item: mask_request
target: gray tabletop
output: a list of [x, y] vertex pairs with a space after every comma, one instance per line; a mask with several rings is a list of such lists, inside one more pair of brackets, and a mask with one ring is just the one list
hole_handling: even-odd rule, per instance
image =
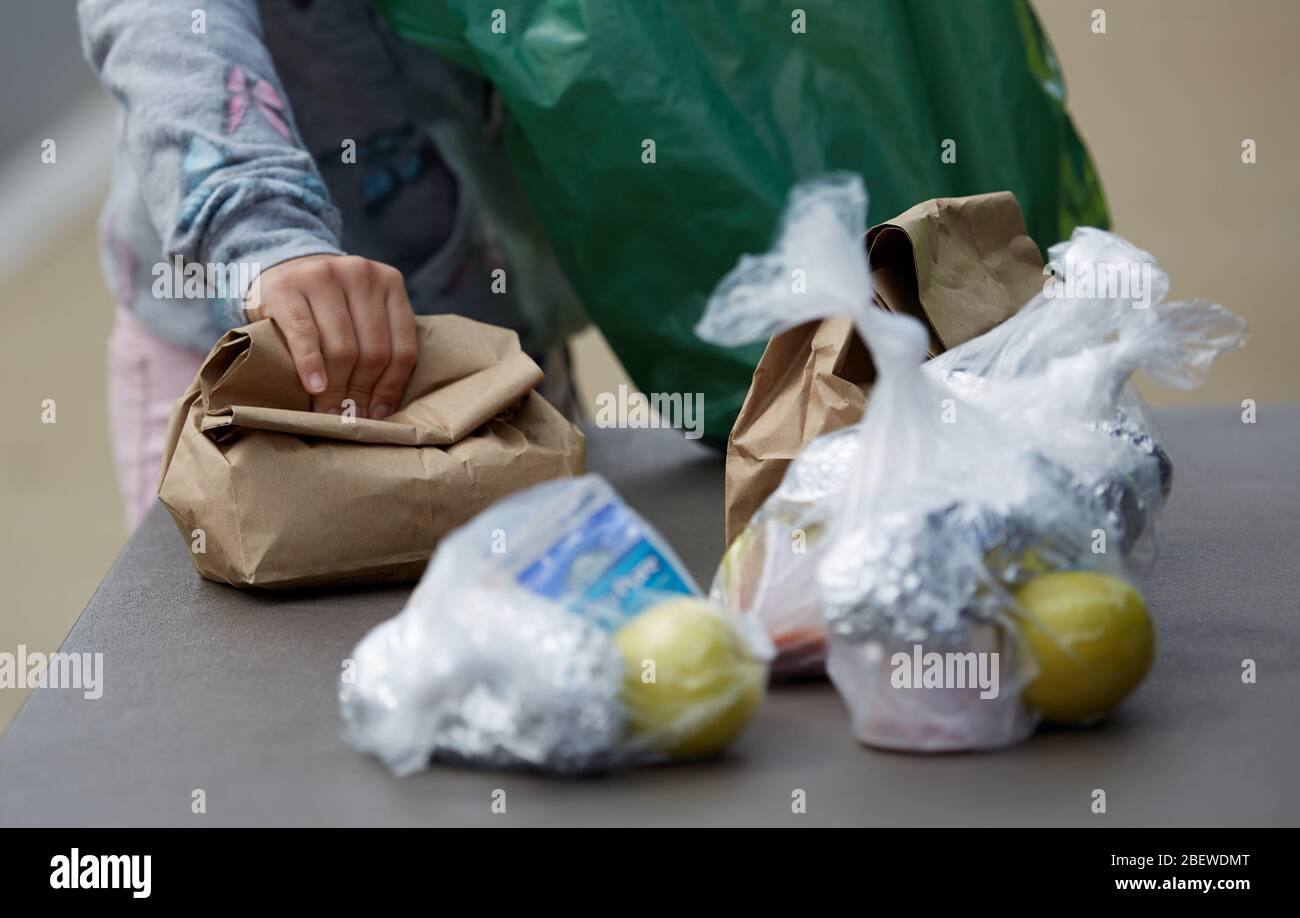
[[[1174, 492], [1162, 522], [1162, 557], [1146, 588], [1159, 628], [1158, 660], [1146, 682], [1109, 722], [1086, 730], [1045, 730], [1020, 747], [997, 753], [927, 757], [870, 751], [852, 741], [840, 700], [826, 683], [775, 687], [753, 726], [727, 755], [715, 761], [635, 770], [592, 780], [438, 767], [400, 780], [342, 743], [334, 687], [340, 664], [368, 628], [402, 608], [405, 588], [263, 596], [199, 580], [188, 562], [185, 543], [158, 506], [121, 554], [62, 648], [104, 653], [104, 694], [96, 701], [70, 690], [36, 690], [0, 741], [0, 825], [438, 824], [463, 825], [623, 824], [1060, 825], [1300, 824], [1300, 564], [1300, 408], [1263, 408], [1252, 426], [1227, 409], [1178, 409], [1157, 414], [1176, 469]], [[722, 548], [722, 465], [719, 458], [667, 431], [593, 431], [588, 460], [673, 542], [701, 582], [707, 583]], [[1107, 813], [1095, 815], [1089, 806], [1096, 788], [1106, 790]], [[1256, 661], [1257, 682], [1247, 685], [1240, 676], [1244, 659]], [[206, 814], [191, 812], [196, 789], [204, 791]], [[791, 812], [796, 789], [806, 796], [806, 814]], [[505, 791], [505, 814], [492, 812], [497, 790]]]

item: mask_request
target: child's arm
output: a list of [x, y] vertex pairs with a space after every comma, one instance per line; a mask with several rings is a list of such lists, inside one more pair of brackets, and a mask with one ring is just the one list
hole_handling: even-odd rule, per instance
[[[361, 417], [394, 411], [414, 363], [414, 324], [401, 276], [395, 269], [359, 258], [343, 258], [339, 243], [340, 219], [309, 153], [304, 149], [263, 39], [256, 0], [208, 0], [199, 7], [186, 0], [80, 0], [78, 9], [85, 55], [122, 108], [121, 141], [140, 181], [149, 215], [164, 245], [159, 257], [222, 265], [257, 265], [263, 273], [255, 291], [231, 291], [239, 298], [254, 292], [249, 315], [274, 319], [288, 339], [300, 377], [317, 410], [337, 410], [343, 398], [353, 398]], [[246, 320], [237, 308], [227, 317], [231, 328]]]

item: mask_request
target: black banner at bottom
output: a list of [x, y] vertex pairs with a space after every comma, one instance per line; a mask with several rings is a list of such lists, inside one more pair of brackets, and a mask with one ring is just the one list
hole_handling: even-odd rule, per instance
[[1047, 895], [1043, 903], [1072, 904], [1099, 901], [1186, 905], [1193, 898], [1225, 908], [1261, 892], [1278, 896], [1291, 882], [1283, 877], [1295, 837], [1277, 830], [1057, 830], [917, 829], [837, 830], [818, 840], [748, 837], [725, 829], [726, 840], [669, 830], [627, 829], [617, 844], [574, 834], [560, 843], [543, 841], [536, 833], [511, 834], [445, 830], [245, 829], [180, 830], [104, 829], [10, 829], [3, 832], [5, 891], [11, 903], [35, 896], [108, 902], [157, 901], [208, 905], [285, 900], [331, 906], [370, 899], [380, 887], [387, 894], [428, 894], [485, 896], [484, 905], [498, 904], [512, 891], [544, 905], [558, 895], [589, 902], [603, 882], [631, 901], [670, 903], [700, 896], [711, 886], [718, 896], [764, 894], [765, 883], [788, 893], [842, 886], [865, 898], [990, 902], [989, 896]]

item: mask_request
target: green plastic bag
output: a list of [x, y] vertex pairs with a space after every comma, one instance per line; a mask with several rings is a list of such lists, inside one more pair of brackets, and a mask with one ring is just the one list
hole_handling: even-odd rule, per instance
[[801, 0], [797, 3], [749, 0], [373, 0], [401, 34], [492, 80], [512, 117], [509, 155], [525, 192], [582, 303], [638, 386], [646, 392], [703, 392], [705, 441], [724, 443], [750, 383], [762, 346], [728, 350], [703, 343], [692, 334], [707, 294], [743, 252], [763, 251], [769, 246], [789, 186], [801, 179], [837, 168], [861, 173], [870, 193], [869, 223], [883, 221], [928, 198], [1010, 189], [1019, 198], [1031, 234], [1042, 247], [1068, 237], [1075, 225], [1108, 226], [1105, 204], [1092, 164], [1064, 108], [1064, 87], [1051, 48], [1026, 0]]

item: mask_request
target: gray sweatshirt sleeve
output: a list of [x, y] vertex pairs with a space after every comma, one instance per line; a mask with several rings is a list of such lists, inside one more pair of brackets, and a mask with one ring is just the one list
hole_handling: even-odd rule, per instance
[[138, 177], [149, 215], [164, 245], [159, 258], [231, 265], [256, 265], [259, 270], [307, 254], [339, 253], [340, 219], [309, 153], [304, 148], [262, 36], [257, 0], [79, 0], [78, 9], [84, 54], [122, 110], [121, 142]]

